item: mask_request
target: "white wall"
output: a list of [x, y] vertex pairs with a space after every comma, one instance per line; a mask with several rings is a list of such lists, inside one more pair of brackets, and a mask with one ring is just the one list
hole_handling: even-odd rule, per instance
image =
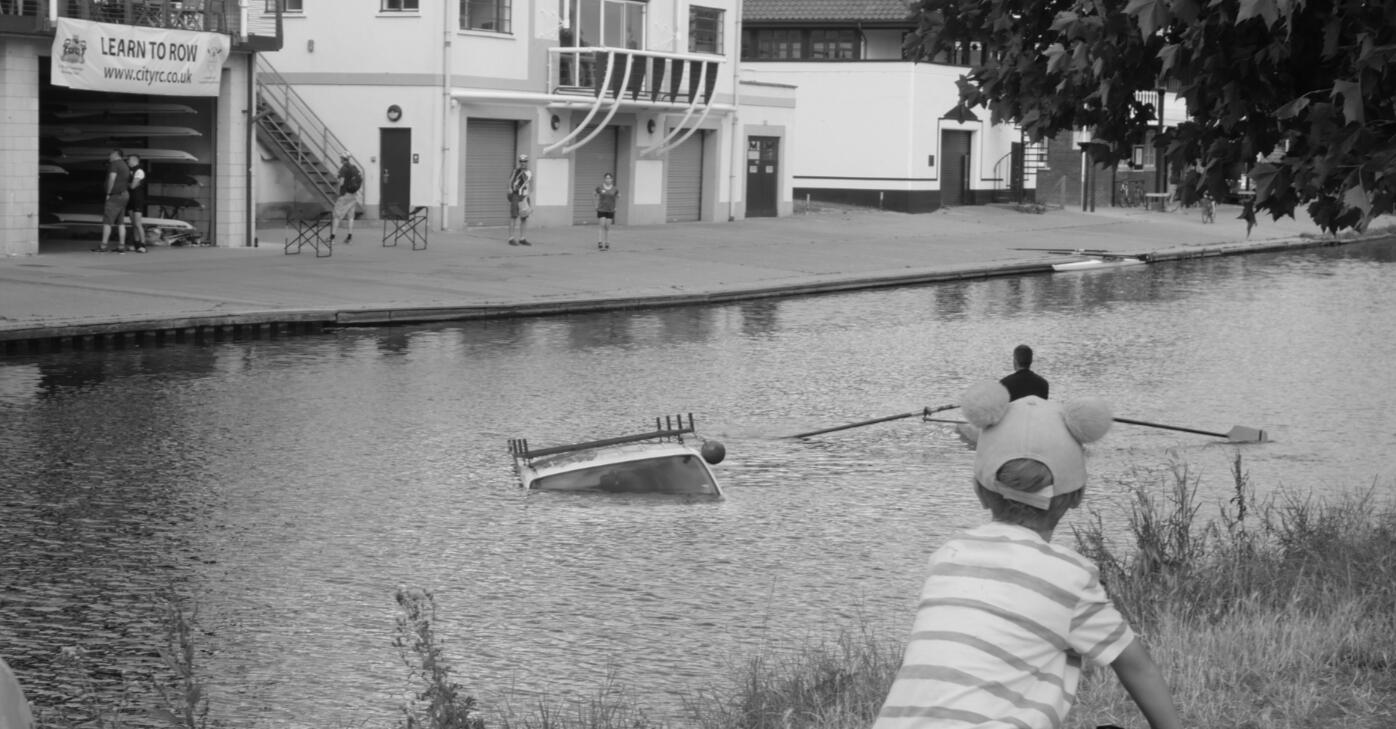
[[[461, 131], [467, 114], [480, 115], [481, 105], [499, 110], [498, 118], [526, 119], [529, 138], [520, 140], [521, 148], [535, 154], [567, 131], [572, 113], [545, 110], [550, 55], [546, 50], [558, 45], [559, 0], [514, 3], [510, 34], [459, 29], [459, 2], [423, 2], [420, 13], [380, 13], [380, 0], [305, 0], [305, 13], [286, 17], [284, 49], [266, 57], [364, 165], [366, 181], [364, 196], [371, 216], [379, 201], [378, 129], [391, 126], [412, 128], [413, 151], [421, 157], [412, 174], [413, 203], [440, 209], [454, 207], [460, 200]], [[647, 5], [646, 47], [651, 50], [688, 53], [688, 1], [658, 0]], [[729, 116], [712, 114], [704, 125], [719, 146], [713, 159], [712, 186], [705, 198], [714, 217], [726, 217], [725, 207], [732, 198], [733, 135]], [[724, 10], [723, 48], [727, 57], [714, 89], [715, 100], [730, 105], [734, 100], [736, 61], [740, 48], [737, 26], [739, 12], [737, 0], [702, 0], [693, 4]], [[279, 162], [259, 160], [257, 198], [265, 214], [282, 214], [266, 204], [314, 199], [307, 189], [297, 191], [293, 176]], [[448, 99], [449, 90], [481, 89], [516, 95], [517, 99], [451, 104]], [[571, 220], [566, 204], [536, 210], [537, 223], [547, 225]], [[639, 133], [630, 135], [632, 160], [638, 158], [638, 149], [657, 141]], [[637, 130], [656, 115], [627, 109]], [[395, 124], [384, 117], [387, 106], [395, 104], [403, 109], [403, 118]], [[565, 122], [556, 133], [547, 121], [556, 112]], [[545, 183], [571, 189], [563, 180], [544, 180], [540, 164], [540, 191]]]
[[[1016, 126], [990, 127], [987, 110], [975, 110], [981, 121], [961, 124], [941, 118], [959, 102], [955, 80], [965, 72], [962, 67], [901, 62], [773, 63], [743, 63], [741, 74], [744, 80], [791, 84], [798, 88], [794, 125], [799, 131], [791, 147], [797, 186], [814, 188], [922, 191], [939, 189], [939, 159], [940, 130], [964, 129], [976, 132], [972, 188], [992, 190], [993, 163], [1010, 151], [1010, 144], [1019, 139]], [[930, 164], [930, 155], [937, 155], [935, 166]]]

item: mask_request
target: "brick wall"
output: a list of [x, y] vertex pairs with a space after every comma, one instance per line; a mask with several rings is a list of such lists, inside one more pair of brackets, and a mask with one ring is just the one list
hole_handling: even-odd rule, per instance
[[[1052, 205], [1060, 205], [1069, 209], [1082, 209], [1083, 196], [1088, 192], [1083, 185], [1082, 152], [1073, 133], [1064, 133], [1049, 141], [1047, 148], [1049, 169], [1039, 172], [1037, 196], [1039, 201]], [[1094, 175], [1094, 203], [1096, 207], [1112, 205], [1112, 189], [1118, 180], [1116, 174], [1108, 167], [1095, 166]]]

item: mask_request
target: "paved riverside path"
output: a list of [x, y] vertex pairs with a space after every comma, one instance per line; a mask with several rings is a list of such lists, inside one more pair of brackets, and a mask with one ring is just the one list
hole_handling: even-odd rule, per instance
[[710, 301], [1044, 271], [1064, 257], [1014, 248], [1085, 248], [1153, 255], [1159, 259], [1276, 247], [1311, 246], [1328, 239], [1308, 220], [1263, 221], [1248, 237], [1236, 206], [1219, 206], [1215, 224], [1203, 224], [1197, 211], [1165, 212], [1107, 208], [1090, 213], [1067, 209], [1030, 214], [1006, 206], [971, 206], [914, 215], [857, 209], [834, 209], [775, 219], [612, 228], [610, 251], [597, 251], [594, 226], [530, 229], [531, 247], [507, 246], [503, 228], [430, 232], [429, 248], [415, 251], [405, 242], [394, 248], [381, 247], [382, 227], [374, 221], [359, 221], [353, 245], [336, 245], [332, 256], [318, 259], [308, 247], [299, 255], [284, 255], [282, 242], [290, 235], [281, 228], [258, 229], [258, 248], [151, 248], [148, 254], [92, 254], [93, 240], [44, 242], [41, 255], [0, 259], [0, 341], [224, 324], [318, 320], [332, 325], [400, 322], [520, 315]]

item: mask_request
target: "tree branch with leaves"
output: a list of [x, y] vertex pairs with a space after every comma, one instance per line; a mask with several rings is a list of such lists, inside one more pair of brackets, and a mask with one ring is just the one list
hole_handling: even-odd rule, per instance
[[1158, 125], [1160, 109], [1141, 100], [1137, 92], [1164, 89], [1176, 92], [1186, 106], [1188, 119], [1161, 135], [1162, 152], [1171, 166], [1198, 170], [1185, 181], [1184, 200], [1208, 193], [1220, 200], [1240, 173], [1249, 174], [1256, 187], [1255, 208], [1246, 210], [1250, 226], [1259, 210], [1277, 219], [1304, 205], [1312, 219], [1324, 230], [1365, 229], [1375, 216], [1390, 212], [1396, 199], [1396, 2], [1353, 0], [919, 0], [912, 5], [917, 28], [906, 43], [914, 58], [929, 59], [962, 43], [985, 43], [991, 62], [973, 68], [960, 81], [960, 97], [967, 106], [986, 106], [995, 122], [1016, 122], [1034, 142], [1074, 129], [1090, 129], [1102, 144], [1090, 145], [1094, 162], [1117, 164]]

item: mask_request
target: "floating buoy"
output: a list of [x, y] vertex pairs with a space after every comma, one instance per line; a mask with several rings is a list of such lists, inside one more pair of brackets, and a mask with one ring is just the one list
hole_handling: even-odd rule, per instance
[[723, 461], [725, 457], [725, 446], [719, 441], [709, 440], [704, 442], [700, 450], [701, 455], [706, 462], [710, 464], [717, 464]]

